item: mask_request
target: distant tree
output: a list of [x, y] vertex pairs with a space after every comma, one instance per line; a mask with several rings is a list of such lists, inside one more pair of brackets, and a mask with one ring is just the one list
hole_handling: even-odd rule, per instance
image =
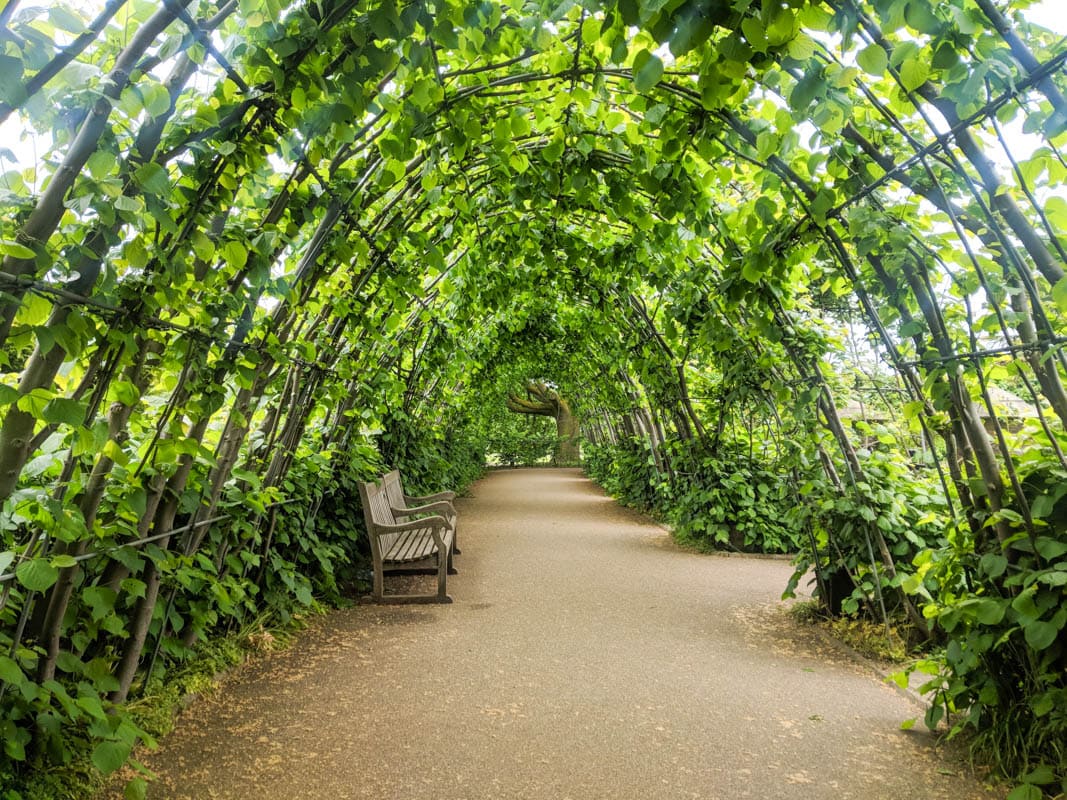
[[577, 463], [580, 459], [578, 439], [579, 435], [579, 425], [568, 404], [551, 385], [545, 382], [529, 381], [526, 385], [526, 398], [510, 393], [506, 401], [508, 409], [515, 413], [549, 416], [556, 420], [557, 432], [557, 442], [553, 456], [553, 463], [558, 464]]

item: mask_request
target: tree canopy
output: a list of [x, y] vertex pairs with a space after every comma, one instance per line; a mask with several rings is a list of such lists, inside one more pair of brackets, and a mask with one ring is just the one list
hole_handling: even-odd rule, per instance
[[[630, 0], [626, 2], [256, 1], [23, 5], [14, 0], [0, 10], [0, 203], [0, 367], [0, 526], [0, 776], [21, 776], [35, 759], [61, 759], [72, 730], [86, 732], [100, 770], [117, 767], [140, 732], [106, 707], [146, 689], [204, 637], [338, 596], [361, 547], [339, 499], [385, 464], [404, 466], [414, 481], [471, 480], [483, 462], [487, 420], [526, 379], [552, 379], [581, 422], [590, 472], [633, 503], [668, 510], [680, 535], [745, 549], [802, 550], [828, 598], [831, 579], [847, 578], [843, 610], [904, 617], [935, 646], [932, 725], [949, 709], [995, 745], [1004, 731], [1021, 731], [1003, 769], [1028, 776], [1025, 792], [1064, 779], [1067, 554], [1065, 369], [1067, 112], [1064, 39], [1027, 21], [1026, 0]], [[994, 388], [1007, 386], [1034, 410], [1025, 420], [997, 404]], [[842, 413], [851, 398], [882, 411], [857, 420]]]

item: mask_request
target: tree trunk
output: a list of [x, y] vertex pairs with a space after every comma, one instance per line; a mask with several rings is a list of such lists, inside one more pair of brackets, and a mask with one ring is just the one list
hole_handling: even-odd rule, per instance
[[553, 465], [576, 464], [580, 459], [579, 439], [580, 427], [578, 420], [573, 414], [567, 401], [561, 397], [557, 391], [543, 382], [529, 381], [526, 386], [527, 398], [509, 395], [505, 403], [511, 412], [554, 417], [557, 425], [557, 442], [553, 456]]
[[557, 443], [554, 461], [558, 464], [574, 464], [580, 460], [579, 441], [579, 424], [577, 419], [573, 414], [565, 400], [559, 399], [560, 409], [556, 416], [557, 434]]

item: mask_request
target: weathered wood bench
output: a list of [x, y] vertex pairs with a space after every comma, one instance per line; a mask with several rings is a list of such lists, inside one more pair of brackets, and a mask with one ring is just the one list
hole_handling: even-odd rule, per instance
[[[449, 603], [453, 600], [446, 594], [446, 579], [451, 566], [454, 537], [454, 525], [441, 513], [397, 522], [383, 482], [359, 482], [359, 487], [371, 548], [374, 574], [373, 585], [373, 597], [376, 602], [389, 603]], [[384, 573], [401, 572], [428, 571], [437, 573], [437, 594], [419, 595], [385, 595], [384, 590]], [[450, 508], [452, 504], [440, 500]], [[415, 509], [404, 509], [410, 513]], [[448, 511], [442, 506], [440, 511]]]
[[404, 491], [399, 470], [395, 469], [383, 475], [381, 479], [396, 522], [405, 522], [419, 515], [434, 513], [444, 516], [452, 529], [453, 537], [453, 554], [460, 554], [457, 532], [457, 516], [453, 503], [456, 495], [455, 491], [443, 491], [423, 496], [410, 496]]

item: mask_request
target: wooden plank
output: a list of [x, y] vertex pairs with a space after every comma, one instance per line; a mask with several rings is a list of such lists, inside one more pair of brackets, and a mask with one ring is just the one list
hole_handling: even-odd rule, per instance
[[404, 562], [424, 559], [437, 553], [437, 547], [428, 528], [415, 531], [411, 531], [400, 534], [397, 543], [385, 555], [386, 560]]

